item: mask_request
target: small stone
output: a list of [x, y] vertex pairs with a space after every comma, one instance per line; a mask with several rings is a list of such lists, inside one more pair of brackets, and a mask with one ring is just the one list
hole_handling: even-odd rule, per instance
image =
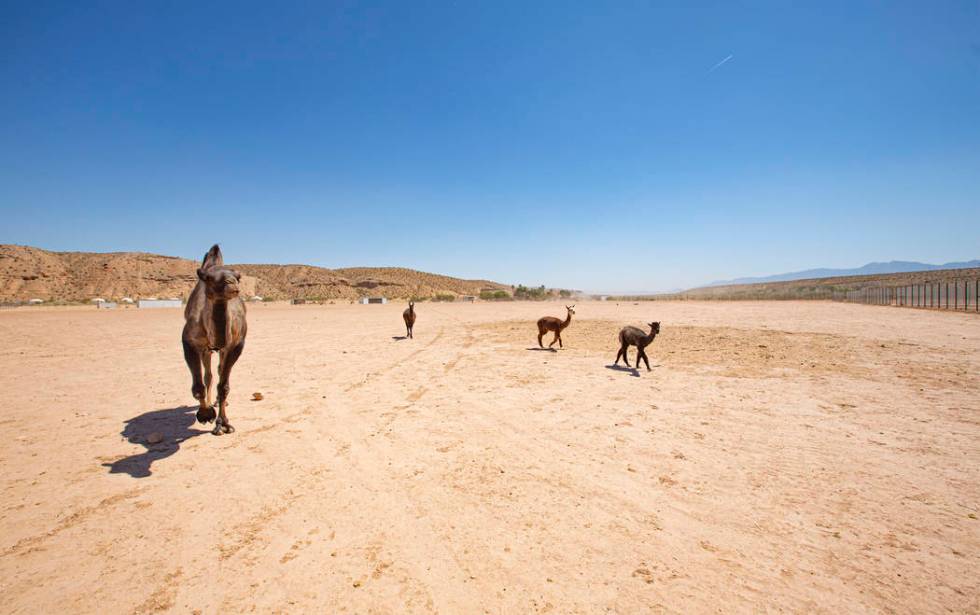
[[263, 394], [260, 392], [254, 392], [252, 396], [252, 400], [255, 401], [259, 401], [263, 400]]
[[157, 432], [152, 432], [154, 433], [149, 434], [146, 439], [147, 443], [152, 444], [157, 444], [163, 441], [165, 437], [161, 433]]

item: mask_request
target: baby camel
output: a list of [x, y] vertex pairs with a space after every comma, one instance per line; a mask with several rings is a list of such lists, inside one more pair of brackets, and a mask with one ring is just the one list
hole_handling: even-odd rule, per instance
[[403, 313], [403, 317], [406, 327], [406, 337], [413, 340], [413, 329], [416, 319], [416, 314], [414, 310], [414, 301], [410, 301], [409, 306]]
[[562, 348], [561, 331], [568, 327], [575, 312], [573, 306], [565, 306], [567, 311], [567, 318], [563, 321], [555, 317], [547, 316], [540, 318], [537, 322], [539, 332], [538, 337], [539, 346], [543, 348], [542, 338], [544, 334], [550, 331], [554, 332], [555, 336], [549, 346], [550, 349], [556, 340]]
[[636, 367], [639, 368], [641, 358], [646, 364], [647, 370], [651, 372], [649, 361], [645, 352], [645, 347], [649, 345], [660, 331], [660, 322], [652, 322], [647, 324], [652, 328], [648, 336], [641, 329], [631, 326], [627, 326], [622, 329], [619, 334], [619, 339], [621, 347], [618, 353], [614, 364], [617, 365], [621, 356], [624, 360], [627, 367], [630, 367], [627, 354], [629, 345], [635, 345], [638, 352], [636, 362]]

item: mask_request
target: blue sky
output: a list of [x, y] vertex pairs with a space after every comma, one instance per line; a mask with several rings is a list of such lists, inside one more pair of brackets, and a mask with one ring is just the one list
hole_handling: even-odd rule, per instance
[[66, 3], [3, 2], [0, 12], [0, 241], [57, 250], [146, 251], [197, 258], [216, 240], [231, 262], [305, 263], [326, 266], [404, 266], [453, 275], [602, 291], [661, 290], [730, 278], [895, 259], [943, 262], [980, 256], [980, 2], [659, 3], [421, 2], [377, 3]]

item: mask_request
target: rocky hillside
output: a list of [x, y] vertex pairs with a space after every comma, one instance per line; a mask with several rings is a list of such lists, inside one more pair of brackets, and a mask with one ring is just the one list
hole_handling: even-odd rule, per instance
[[[186, 297], [195, 284], [198, 261], [144, 253], [105, 253], [53, 252], [26, 246], [0, 245], [0, 302], [26, 301], [35, 297], [46, 301], [85, 302], [97, 297], [108, 299], [159, 297]], [[289, 299], [293, 298], [350, 300], [369, 295], [382, 295], [391, 298], [430, 297], [440, 294], [475, 295], [486, 289], [511, 291], [509, 286], [482, 280], [465, 280], [400, 268], [354, 268], [334, 270], [304, 265], [261, 265], [239, 264], [234, 266], [243, 274], [242, 283], [246, 295], [259, 295], [269, 299]]]
[[873, 275], [839, 276], [813, 279], [702, 287], [675, 293], [641, 296], [620, 296], [613, 299], [686, 300], [766, 300], [841, 299], [849, 292], [869, 287], [896, 286], [934, 282], [951, 282], [955, 280], [980, 280], [980, 268], [961, 268], [959, 269], [934, 270]]

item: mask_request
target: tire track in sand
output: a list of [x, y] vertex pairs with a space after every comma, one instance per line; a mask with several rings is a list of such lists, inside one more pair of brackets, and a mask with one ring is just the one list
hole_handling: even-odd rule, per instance
[[385, 374], [393, 370], [403, 363], [412, 359], [429, 348], [441, 339], [445, 331], [444, 325], [439, 330], [435, 337], [426, 343], [423, 347], [411, 352], [397, 362], [379, 371], [370, 373], [362, 380], [350, 384], [344, 388], [344, 392], [350, 392], [360, 388], [376, 378]]

